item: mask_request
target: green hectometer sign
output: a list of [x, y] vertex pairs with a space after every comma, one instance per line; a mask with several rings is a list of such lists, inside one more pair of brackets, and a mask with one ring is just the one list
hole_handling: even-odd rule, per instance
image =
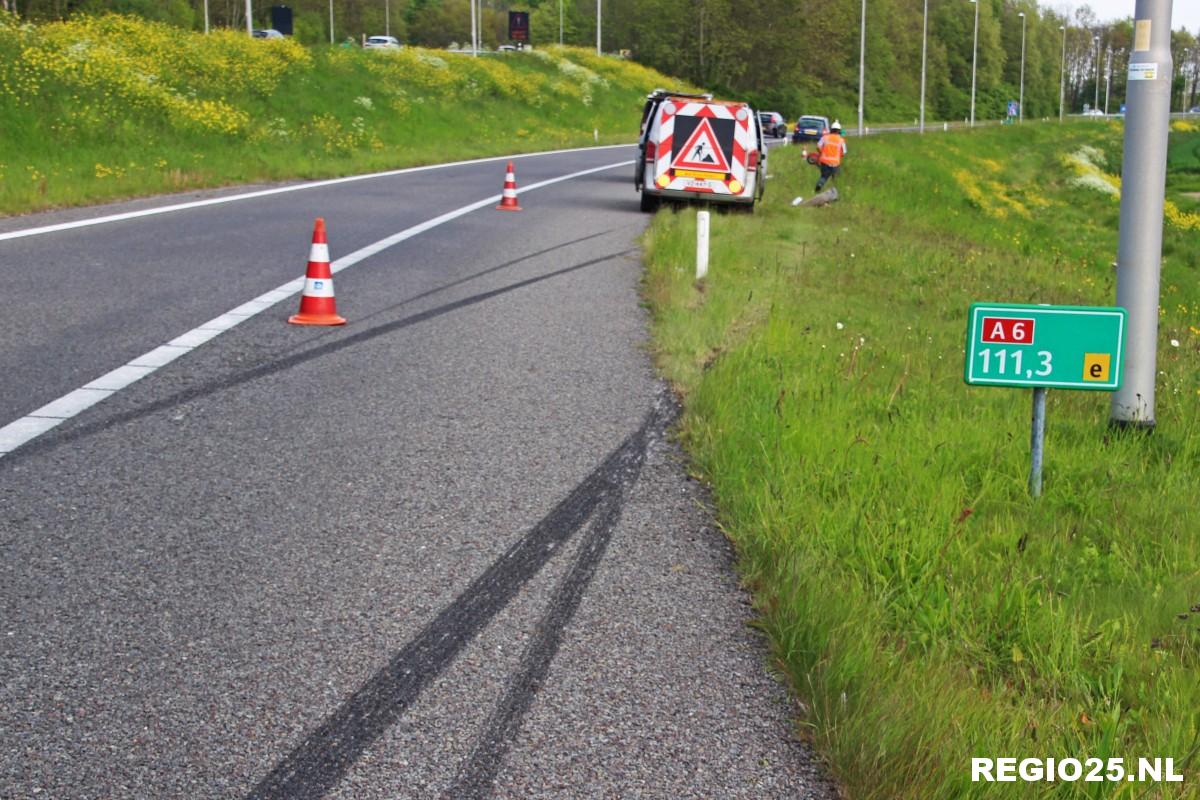
[[1118, 389], [1121, 383], [1126, 314], [1124, 308], [997, 304], [975, 303], [969, 309], [964, 377], [967, 384], [1018, 387], [1044, 387], [1112, 391]]

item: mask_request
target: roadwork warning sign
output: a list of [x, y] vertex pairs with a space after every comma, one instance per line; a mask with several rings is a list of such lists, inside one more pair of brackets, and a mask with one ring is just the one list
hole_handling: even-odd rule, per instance
[[722, 151], [709, 119], [703, 118], [678, 153], [671, 165], [674, 169], [690, 169], [724, 173], [730, 171], [729, 163]]

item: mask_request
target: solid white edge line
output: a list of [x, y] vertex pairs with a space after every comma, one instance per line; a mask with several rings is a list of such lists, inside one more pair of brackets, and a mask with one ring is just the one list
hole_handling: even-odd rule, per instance
[[162, 367], [188, 352], [194, 348], [165, 344], [140, 356], [128, 363], [133, 366]]
[[103, 389], [115, 392], [137, 381], [156, 370], [156, 367], [144, 366], [135, 366], [131, 364], [127, 364], [113, 370], [83, 386], [84, 389]]
[[237, 201], [380, 178], [478, 164], [517, 159], [631, 147], [632, 143], [626, 144], [544, 151], [524, 154], [499, 156], [407, 168], [304, 183], [217, 198], [212, 198], [117, 214], [8, 232], [0, 234], [0, 241], [29, 237], [67, 230], [216, 205]]
[[67, 419], [74, 416], [111, 395], [115, 392], [111, 390], [80, 388], [32, 412], [27, 416], [34, 417], [46, 417], [62, 419]]
[[192, 349], [201, 345], [209, 341], [219, 335], [223, 331], [217, 330], [196, 328], [172, 340], [167, 344], [177, 347], [188, 349]]
[[[72, 417], [253, 316], [302, 290], [306, 279], [301, 276], [232, 309], [113, 370], [83, 386], [0, 428], [0, 458]], [[331, 272], [338, 272], [407, 239], [500, 201], [502, 195], [496, 194], [413, 226], [331, 262]], [[530, 184], [519, 191], [528, 192], [580, 177], [633, 164], [634, 160], [626, 160]], [[482, 159], [489, 162], [502, 159]]]
[[46, 432], [62, 422], [63, 418], [25, 416], [1, 428], [0, 429], [0, 457], [14, 450], [22, 445]]

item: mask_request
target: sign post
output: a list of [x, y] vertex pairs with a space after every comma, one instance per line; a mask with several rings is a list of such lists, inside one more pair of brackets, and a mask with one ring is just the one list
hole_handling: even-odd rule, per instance
[[1033, 388], [1030, 490], [1034, 498], [1041, 495], [1046, 392], [1048, 388], [1111, 391], [1120, 389], [1126, 333], [1126, 311], [1122, 308], [974, 303], [969, 308], [964, 379], [968, 385]]

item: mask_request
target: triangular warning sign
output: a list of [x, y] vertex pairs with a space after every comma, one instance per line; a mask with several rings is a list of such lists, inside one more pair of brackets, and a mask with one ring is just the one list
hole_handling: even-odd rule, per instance
[[671, 164], [672, 168], [695, 169], [719, 172], [730, 172], [730, 166], [722, 150], [708, 118], [702, 118], [700, 122]]

